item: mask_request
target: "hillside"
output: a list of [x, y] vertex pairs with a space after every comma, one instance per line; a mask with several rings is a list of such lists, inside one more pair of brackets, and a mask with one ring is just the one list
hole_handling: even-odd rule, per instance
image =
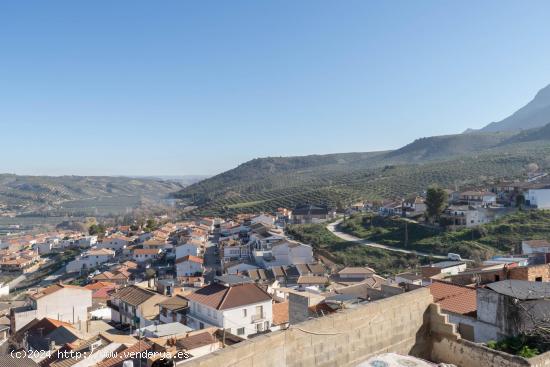
[[481, 129], [481, 131], [487, 132], [506, 131], [513, 131], [529, 129], [543, 126], [550, 123], [550, 84], [537, 93], [533, 100], [510, 116], [498, 122], [493, 122]]
[[127, 208], [138, 207], [142, 202], [157, 201], [166, 197], [172, 192], [183, 189], [183, 185], [175, 182], [155, 179], [119, 177], [83, 176], [22, 176], [10, 174], [0, 174], [0, 209], [16, 213], [43, 212], [64, 208], [68, 211], [104, 206], [114, 209], [118, 207], [123, 211]]
[[429, 185], [435, 183], [445, 186], [485, 184], [490, 179], [522, 177], [526, 164], [535, 163], [545, 169], [550, 163], [547, 157], [550, 152], [550, 85], [538, 92], [534, 99], [507, 119], [490, 124], [481, 130], [460, 134], [420, 138], [399, 149], [382, 152], [317, 155], [301, 157], [274, 157], [254, 159], [228, 171], [184, 188], [176, 196], [200, 207], [200, 212], [205, 214], [249, 212], [275, 209], [282, 206], [289, 207], [306, 202], [336, 206], [342, 206], [358, 199], [390, 199], [400, 196], [421, 192]]
[[[404, 151], [397, 155], [393, 152], [344, 155], [349, 160], [339, 159], [338, 155], [298, 158], [270, 158], [253, 160], [232, 170], [190, 186], [179, 192], [177, 196], [199, 205], [201, 214], [228, 214], [272, 210], [278, 207], [292, 207], [300, 203], [308, 202], [333, 206], [342, 206], [358, 199], [380, 200], [393, 198], [423, 191], [429, 185], [435, 183], [445, 186], [481, 184], [499, 178], [512, 178], [522, 176], [528, 163], [536, 163], [541, 167], [548, 166], [547, 157], [550, 152], [550, 141], [501, 144], [494, 147], [455, 155], [442, 154], [435, 158], [436, 151], [413, 163], [401, 163], [407, 155]], [[502, 140], [499, 136], [491, 144]], [[429, 144], [430, 139], [424, 141]]]
[[437, 136], [418, 139], [411, 143], [401, 148], [386, 154], [385, 158], [393, 161], [397, 160], [412, 163], [445, 159], [475, 152], [480, 152], [487, 149], [495, 147], [504, 142], [514, 134], [506, 131], [506, 133], [478, 133]]

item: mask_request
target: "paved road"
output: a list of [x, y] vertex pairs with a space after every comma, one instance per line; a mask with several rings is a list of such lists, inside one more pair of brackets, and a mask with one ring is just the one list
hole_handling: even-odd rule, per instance
[[426, 253], [413, 250], [408, 250], [385, 245], [372, 242], [368, 240], [362, 239], [352, 235], [339, 231], [336, 227], [342, 222], [342, 218], [332, 223], [328, 224], [326, 228], [335, 235], [340, 238], [346, 241], [355, 242], [371, 247], [391, 251], [417, 255], [417, 256], [430, 257], [437, 259], [447, 259], [447, 257], [445, 256]]

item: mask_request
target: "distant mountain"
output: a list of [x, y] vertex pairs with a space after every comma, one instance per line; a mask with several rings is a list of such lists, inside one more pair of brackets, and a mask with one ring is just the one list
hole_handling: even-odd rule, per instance
[[487, 132], [524, 130], [543, 126], [550, 123], [550, 84], [537, 93], [534, 99], [510, 116], [498, 122], [493, 122], [481, 129], [480, 131]]
[[0, 174], [0, 210], [14, 212], [19, 214], [32, 212], [43, 213], [59, 210], [63, 210], [67, 213], [78, 212], [84, 212], [91, 208], [95, 209], [90, 213], [111, 213], [124, 212], [129, 208], [135, 208], [146, 202], [150, 204], [166, 198], [175, 191], [181, 190], [184, 186], [178, 182], [164, 180], [144, 178], [97, 176], [25, 176], [10, 174]]

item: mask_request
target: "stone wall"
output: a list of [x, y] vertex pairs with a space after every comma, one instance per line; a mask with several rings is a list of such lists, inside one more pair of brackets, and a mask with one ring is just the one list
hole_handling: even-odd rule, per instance
[[429, 340], [424, 320], [427, 311], [433, 299], [428, 289], [419, 289], [401, 295], [373, 302], [317, 319], [311, 320], [292, 326], [287, 330], [270, 333], [242, 342], [211, 354], [186, 363], [186, 367], [274, 367], [278, 366], [297, 367], [322, 366], [338, 367], [354, 366], [372, 356], [386, 352], [391, 352], [421, 356], [426, 354]]

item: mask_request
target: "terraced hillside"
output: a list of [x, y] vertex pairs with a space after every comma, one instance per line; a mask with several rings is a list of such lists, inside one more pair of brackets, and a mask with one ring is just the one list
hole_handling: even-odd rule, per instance
[[[285, 158], [269, 158], [251, 161], [230, 171], [190, 186], [178, 193], [179, 197], [199, 205], [201, 214], [228, 214], [274, 210], [278, 207], [292, 207], [297, 204], [306, 202], [336, 206], [342, 206], [358, 199], [385, 199], [398, 197], [422, 191], [429, 185], [434, 183], [449, 187], [480, 184], [500, 178], [510, 178], [519, 177], [525, 173], [525, 167], [530, 163], [536, 163], [543, 168], [549, 166], [550, 141], [534, 141], [525, 143], [506, 144], [484, 149], [482, 153], [474, 152], [450, 159], [446, 156], [439, 160], [433, 159], [433, 155], [422, 163], [400, 163], [388, 158], [388, 153], [372, 153], [360, 158], [357, 153], [347, 155], [338, 162], [338, 155], [331, 155], [329, 159], [321, 155], [326, 164], [316, 164], [309, 167], [300, 166], [281, 169], [278, 163]], [[306, 158], [318, 162], [315, 156]], [[288, 158], [295, 161], [299, 158]]]

